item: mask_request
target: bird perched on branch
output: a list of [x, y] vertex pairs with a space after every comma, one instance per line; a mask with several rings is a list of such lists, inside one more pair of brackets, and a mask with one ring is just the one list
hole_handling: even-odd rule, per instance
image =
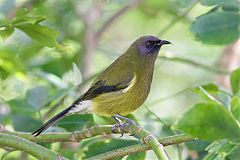
[[[73, 102], [70, 106], [58, 114], [48, 121], [39, 129], [32, 133], [32, 135], [37, 136], [48, 128], [53, 125], [58, 121], [65, 117], [73, 114], [77, 114], [94, 113], [105, 116], [112, 116], [117, 122], [112, 129], [113, 131], [119, 127], [122, 131], [125, 125], [130, 125], [135, 123], [130, 119], [123, 116], [132, 112], [136, 109], [140, 107], [141, 105], [146, 99], [150, 91], [154, 67], [154, 64], [161, 46], [166, 44], [170, 44], [170, 41], [162, 40], [154, 36], [143, 36], [133, 42], [127, 51], [113, 62], [110, 66], [97, 77], [92, 84], [85, 94], [84, 94]], [[122, 123], [121, 119], [127, 121], [124, 123]]]

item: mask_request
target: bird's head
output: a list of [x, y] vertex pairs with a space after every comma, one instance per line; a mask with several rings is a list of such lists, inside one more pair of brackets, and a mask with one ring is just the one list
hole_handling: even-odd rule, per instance
[[158, 53], [162, 45], [169, 44], [171, 44], [171, 42], [164, 40], [159, 39], [158, 37], [152, 36], [143, 36], [141, 37], [134, 42], [136, 45], [138, 52], [141, 56], [153, 56], [155, 57]]

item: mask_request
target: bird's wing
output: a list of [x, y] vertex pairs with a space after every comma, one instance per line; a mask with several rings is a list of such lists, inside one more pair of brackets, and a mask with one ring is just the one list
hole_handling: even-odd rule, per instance
[[79, 99], [83, 100], [88, 100], [96, 97], [99, 95], [106, 93], [120, 91], [126, 89], [132, 82], [134, 78], [134, 74], [132, 73], [125, 73], [127, 74], [123, 74], [114, 78], [114, 80], [107, 79], [103, 79], [95, 81], [88, 91]]

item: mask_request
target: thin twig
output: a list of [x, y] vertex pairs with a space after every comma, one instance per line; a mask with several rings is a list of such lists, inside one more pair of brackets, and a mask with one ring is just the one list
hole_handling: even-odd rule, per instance
[[167, 25], [156, 35], [162, 36], [164, 34], [175, 25], [178, 21], [187, 16], [187, 15], [196, 5], [199, 1], [200, 0], [195, 0], [197, 1], [193, 2], [191, 6], [185, 11], [179, 15], [173, 18], [168, 25]]
[[185, 91], [189, 91], [187, 90], [191, 89], [191, 87], [186, 87], [188, 88], [185, 88], [177, 92], [170, 95], [165, 96], [167, 97], [162, 97], [155, 100], [146, 104], [148, 106], [152, 106], [157, 104], [161, 102], [163, 102], [169, 99], [177, 96], [185, 92]]
[[98, 31], [96, 31], [95, 27], [99, 19], [99, 17], [95, 15], [101, 15], [103, 12], [103, 7], [102, 2], [98, 1], [95, 1], [92, 6], [88, 9], [87, 13], [83, 14], [79, 7], [77, 7], [79, 5], [75, 5], [76, 7], [74, 7], [77, 14], [82, 20], [85, 25], [84, 39], [80, 41], [83, 45], [82, 50], [85, 53], [83, 58], [83, 62], [82, 73], [83, 77], [87, 77], [89, 74], [91, 70], [92, 64], [91, 62], [95, 53], [95, 51], [97, 48], [99, 44], [100, 39], [104, 32], [120, 17], [126, 13], [126, 12], [135, 7], [143, 1], [141, 0], [134, 0], [133, 2], [128, 4], [122, 8], [113, 15], [102, 25]]
[[186, 64], [192, 65], [196, 67], [198, 67], [207, 71], [214, 72], [212, 73], [225, 74], [231, 74], [229, 73], [231, 72], [220, 69], [208, 66], [209, 65], [202, 64], [195, 61], [183, 58], [177, 57], [160, 56], [159, 56], [158, 57], [158, 58], [171, 61], [176, 62], [178, 62]]
[[[207, 71], [218, 74], [228, 75], [232, 72], [226, 71], [228, 70], [221, 69], [214, 67], [203, 64], [200, 63], [193, 60], [187, 59], [180, 57], [175, 57], [165, 56], [161, 55], [163, 56], [158, 56], [159, 59], [175, 62], [191, 65], [195, 66], [193, 67], [198, 67]], [[98, 48], [102, 51], [107, 53], [111, 53], [112, 55], [112, 51], [106, 50], [107, 49]], [[183, 92], [181, 91], [178, 93], [176, 94], [180, 94], [180, 92]], [[184, 91], [186, 90], [182, 90]]]
[[[149, 146], [140, 144], [135, 144], [137, 145], [133, 145], [126, 147], [120, 148], [112, 151], [106, 152], [102, 154], [90, 158], [87, 160], [96, 160], [94, 159], [103, 160], [108, 160], [117, 158], [122, 157], [128, 155], [134, 154], [139, 152], [143, 152], [152, 149]], [[163, 146], [167, 146], [181, 143], [186, 142], [197, 140], [197, 139], [187, 135], [182, 134], [178, 134], [180, 135], [170, 136], [165, 138], [161, 138], [159, 141]]]
[[146, 105], [145, 107], [148, 111], [150, 113], [153, 115], [154, 115], [155, 118], [161, 123], [166, 126], [170, 126], [170, 124], [161, 118], [155, 113], [150, 110]]
[[118, 19], [128, 11], [133, 8], [137, 7], [143, 0], [134, 0], [132, 3], [128, 4], [127, 5], [123, 7], [108, 19], [101, 27], [96, 33], [96, 38], [99, 39], [106, 30]]

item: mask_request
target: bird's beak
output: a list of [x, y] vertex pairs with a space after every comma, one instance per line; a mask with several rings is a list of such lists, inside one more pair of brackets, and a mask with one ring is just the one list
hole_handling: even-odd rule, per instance
[[160, 41], [161, 45], [169, 44], [173, 44], [169, 41], [165, 40], [162, 40]]
[[160, 46], [168, 44], [173, 44], [169, 41], [165, 40], [161, 40], [156, 44]]

